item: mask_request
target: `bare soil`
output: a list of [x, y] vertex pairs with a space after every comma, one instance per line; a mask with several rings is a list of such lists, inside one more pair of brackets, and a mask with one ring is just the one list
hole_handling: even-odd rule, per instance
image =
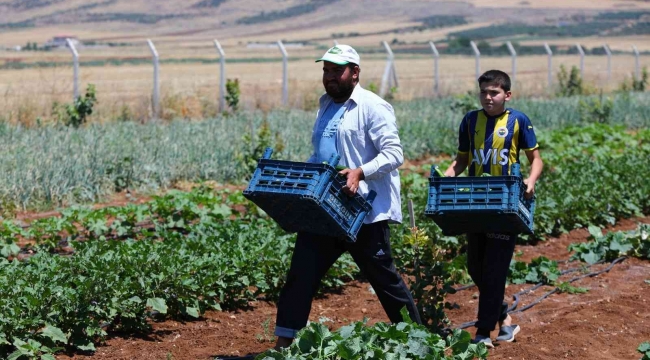
[[[639, 344], [650, 339], [650, 286], [644, 281], [650, 279], [650, 262], [636, 259], [628, 259], [613, 267], [610, 272], [576, 281], [573, 285], [590, 289], [586, 294], [554, 294], [530, 309], [514, 316], [514, 320], [522, 329], [515, 342], [499, 344], [490, 352], [489, 359], [637, 359], [641, 356], [635, 351]], [[146, 336], [135, 338], [111, 333], [105, 345], [99, 347], [93, 356], [75, 354], [59, 355], [57, 359], [171, 359], [182, 360], [240, 356], [261, 352], [273, 346], [273, 330], [275, 323], [276, 308], [273, 303], [262, 301], [250, 302], [250, 309], [237, 311], [207, 312], [201, 320], [190, 322], [167, 321], [152, 323], [153, 331]], [[353, 281], [345, 286], [342, 291], [314, 300], [310, 321], [325, 320], [332, 330], [367, 317], [370, 324], [380, 321], [388, 321], [375, 295], [370, 292], [368, 282]], [[587, 241], [588, 232], [582, 228], [535, 245], [518, 245], [519, 259], [525, 262], [540, 255], [556, 260], [567, 260], [571, 254], [566, 250], [570, 243]], [[453, 327], [474, 320], [477, 309], [476, 289], [472, 288], [447, 297], [459, 307], [448, 312]], [[632, 230], [639, 222], [650, 223], [649, 217], [621, 221], [609, 230]], [[525, 306], [553, 288], [543, 287], [521, 298], [519, 308]], [[513, 294], [532, 285], [512, 285], [506, 290], [508, 298]], [[576, 274], [567, 274], [560, 280], [565, 281]], [[605, 265], [598, 265], [589, 270], [601, 270]]]

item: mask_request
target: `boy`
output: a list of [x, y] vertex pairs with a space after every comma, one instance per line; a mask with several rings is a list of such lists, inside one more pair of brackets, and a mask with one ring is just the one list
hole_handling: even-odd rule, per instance
[[[526, 115], [518, 111], [505, 107], [505, 103], [511, 99], [511, 81], [507, 74], [498, 70], [489, 70], [479, 77], [481, 110], [472, 111], [466, 114], [460, 125], [458, 153], [455, 160], [445, 172], [445, 176], [458, 176], [468, 167], [469, 176], [479, 176], [484, 173], [497, 176], [509, 174], [511, 165], [519, 162], [519, 151], [523, 150], [531, 164], [530, 176], [523, 181], [527, 186], [525, 194], [526, 198], [534, 197], [535, 184], [542, 172], [543, 164], [532, 124]], [[498, 321], [500, 329], [496, 341], [512, 342], [521, 328], [513, 323], [507, 312], [508, 303], [503, 301], [509, 265], [513, 255], [517, 238], [517, 234], [468, 233], [468, 272], [480, 291], [477, 327], [474, 343], [483, 342], [489, 348], [494, 348], [490, 335]]]

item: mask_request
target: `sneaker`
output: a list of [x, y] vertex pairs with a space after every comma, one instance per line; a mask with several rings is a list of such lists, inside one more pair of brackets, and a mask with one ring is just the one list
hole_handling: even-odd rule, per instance
[[488, 337], [487, 337], [480, 335], [476, 335], [474, 339], [472, 341], [473, 344], [484, 343], [487, 348], [494, 348], [494, 346], [491, 339]]
[[500, 341], [511, 342], [515, 340], [515, 337], [520, 331], [521, 330], [519, 325], [512, 325], [508, 326], [505, 326], [501, 327], [501, 328], [498, 335], [496, 339], [496, 341]]

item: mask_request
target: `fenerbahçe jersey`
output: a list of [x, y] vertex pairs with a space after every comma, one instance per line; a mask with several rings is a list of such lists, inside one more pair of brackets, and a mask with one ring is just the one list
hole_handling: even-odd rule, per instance
[[482, 110], [471, 111], [465, 115], [460, 125], [458, 153], [469, 154], [468, 166], [469, 176], [478, 176], [484, 173], [488, 173], [495, 176], [509, 175], [511, 165], [519, 162], [519, 150], [529, 151], [538, 148], [536, 136], [532, 125], [528, 117], [521, 112], [509, 108], [502, 114], [491, 118]]

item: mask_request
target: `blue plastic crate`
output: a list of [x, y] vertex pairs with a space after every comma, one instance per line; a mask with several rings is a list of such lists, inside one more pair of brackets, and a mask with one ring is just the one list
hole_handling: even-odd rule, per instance
[[307, 232], [316, 234], [343, 238], [349, 241], [354, 242], [366, 216], [370, 212], [372, 202], [377, 194], [373, 191], [370, 192], [365, 200], [360, 194], [350, 197], [341, 190], [346, 184], [346, 179], [340, 176], [335, 168], [339, 159], [338, 155], [332, 157], [327, 164], [319, 164], [274, 160], [270, 159], [273, 150], [267, 148], [254, 173], [243, 195], [257, 205], [279, 224], [281, 228], [288, 232]]
[[428, 200], [425, 211], [425, 215], [431, 218], [442, 230], [445, 235], [457, 235], [465, 233], [483, 233], [487, 232], [506, 233], [524, 233], [533, 234], [533, 218], [535, 206], [534, 199], [525, 199], [524, 195], [526, 188], [521, 175], [519, 164], [512, 164], [511, 175], [503, 176], [469, 177], [441, 177], [435, 170], [435, 166], [432, 167]]

